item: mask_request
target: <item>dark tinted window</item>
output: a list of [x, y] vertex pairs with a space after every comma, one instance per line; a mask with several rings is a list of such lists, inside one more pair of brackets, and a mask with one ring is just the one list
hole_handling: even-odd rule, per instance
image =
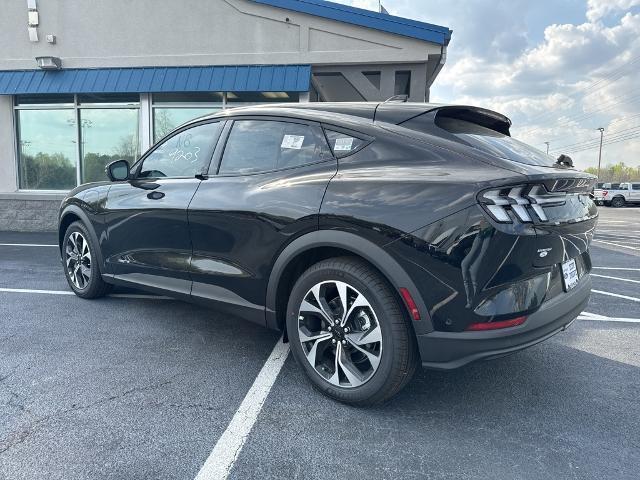
[[470, 122], [454, 118], [445, 118], [447, 117], [438, 120], [438, 126], [453, 134], [473, 147], [493, 155], [521, 163], [532, 165], [551, 166], [555, 163], [555, 159], [541, 151], [525, 143], [486, 127]]
[[220, 174], [244, 174], [268, 171], [285, 168], [289, 168], [316, 162], [319, 158], [319, 150], [316, 136], [312, 128], [308, 125], [275, 121], [239, 120], [234, 123], [225, 147], [220, 169]]
[[168, 138], [153, 151], [143, 162], [139, 177], [187, 177], [202, 173], [210, 161], [215, 140], [218, 138], [221, 126], [220, 122], [215, 122], [192, 127]]
[[635, 190], [640, 190], [640, 183], [633, 183], [632, 185], [632, 189]]
[[325, 130], [326, 135], [330, 146], [336, 158], [341, 158], [351, 154], [362, 147], [366, 142], [359, 138], [347, 134], [329, 130]]

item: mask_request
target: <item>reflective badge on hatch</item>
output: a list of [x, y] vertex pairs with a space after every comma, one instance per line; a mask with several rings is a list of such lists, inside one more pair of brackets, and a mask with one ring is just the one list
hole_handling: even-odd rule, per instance
[[562, 263], [563, 280], [565, 291], [568, 291], [576, 286], [578, 282], [578, 274], [575, 259], [572, 259]]

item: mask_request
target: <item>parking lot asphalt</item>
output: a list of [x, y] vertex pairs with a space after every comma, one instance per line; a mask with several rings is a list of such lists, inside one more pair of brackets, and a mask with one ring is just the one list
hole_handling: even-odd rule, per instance
[[[452, 372], [420, 371], [405, 390], [388, 404], [370, 409], [357, 409], [334, 402], [312, 389], [290, 356], [261, 406], [255, 423], [237, 450], [231, 452], [228, 479], [330, 478], [375, 479], [474, 478], [500, 479], [579, 478], [638, 478], [640, 462], [640, 208], [603, 208], [592, 250], [594, 291], [588, 308], [568, 330], [543, 343], [512, 356], [470, 365]], [[57, 255], [55, 234], [24, 234], [0, 232], [0, 479], [194, 479], [212, 451], [219, 455], [219, 440], [233, 430], [254, 382], [279, 338], [278, 334], [234, 318], [182, 302], [118, 290], [114, 296], [88, 302], [70, 294]]]

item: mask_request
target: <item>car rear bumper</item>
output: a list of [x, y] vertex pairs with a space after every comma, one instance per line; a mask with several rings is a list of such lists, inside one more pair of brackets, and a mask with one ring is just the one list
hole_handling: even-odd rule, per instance
[[536, 344], [567, 328], [570, 323], [581, 313], [588, 303], [591, 287], [590, 275], [585, 275], [572, 291], [559, 295], [543, 304], [539, 310], [529, 316], [526, 322], [520, 326], [491, 331], [471, 332], [448, 332], [434, 331], [417, 337], [423, 368], [454, 369], [474, 361], [499, 357], [518, 351]]

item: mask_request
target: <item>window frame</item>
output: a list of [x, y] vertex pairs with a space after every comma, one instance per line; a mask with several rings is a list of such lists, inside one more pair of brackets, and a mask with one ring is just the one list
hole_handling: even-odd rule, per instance
[[[270, 173], [286, 171], [316, 165], [333, 161], [338, 162], [329, 146], [321, 124], [318, 122], [292, 117], [284, 116], [262, 115], [239, 115], [229, 118], [216, 147], [213, 158], [208, 171], [208, 175], [219, 177], [241, 177], [266, 174]], [[272, 121], [304, 125], [310, 127], [316, 141], [316, 155], [317, 161], [305, 164], [260, 171], [255, 172], [237, 173], [220, 173], [223, 158], [231, 132], [236, 121], [252, 121]]]
[[[130, 180], [143, 181], [151, 180], [174, 179], [181, 179], [196, 178], [195, 175], [207, 175], [223, 134], [227, 126], [228, 121], [225, 119], [206, 119], [206, 120], [184, 125], [174, 130], [160, 141], [155, 144], [142, 155], [131, 167]], [[213, 140], [211, 153], [209, 158], [206, 162], [199, 174], [187, 176], [146, 177], [140, 177], [139, 175], [145, 160], [166, 142], [170, 141], [171, 139], [187, 130], [212, 123], [220, 123], [221, 127], [218, 132], [217, 137]]]
[[[82, 184], [82, 136], [82, 128], [81, 123], [80, 110], [85, 109], [138, 109], [138, 130], [140, 133], [140, 117], [142, 110], [142, 102], [140, 96], [138, 102], [116, 102], [107, 104], [99, 103], [80, 103], [78, 98], [84, 94], [73, 94], [73, 103], [38, 103], [18, 104], [19, 94], [13, 97], [13, 124], [16, 180], [19, 192], [30, 193], [39, 193], [46, 194], [48, 193], [65, 194]], [[21, 160], [20, 141], [20, 129], [19, 112], [24, 110], [72, 110], [74, 113], [74, 118], [76, 122], [75, 137], [76, 147], [74, 150], [75, 156], [74, 160], [75, 172], [75, 181], [76, 185], [72, 189], [66, 190], [24, 189], [20, 187], [20, 164]], [[139, 146], [142, 150], [142, 141], [139, 134]]]

